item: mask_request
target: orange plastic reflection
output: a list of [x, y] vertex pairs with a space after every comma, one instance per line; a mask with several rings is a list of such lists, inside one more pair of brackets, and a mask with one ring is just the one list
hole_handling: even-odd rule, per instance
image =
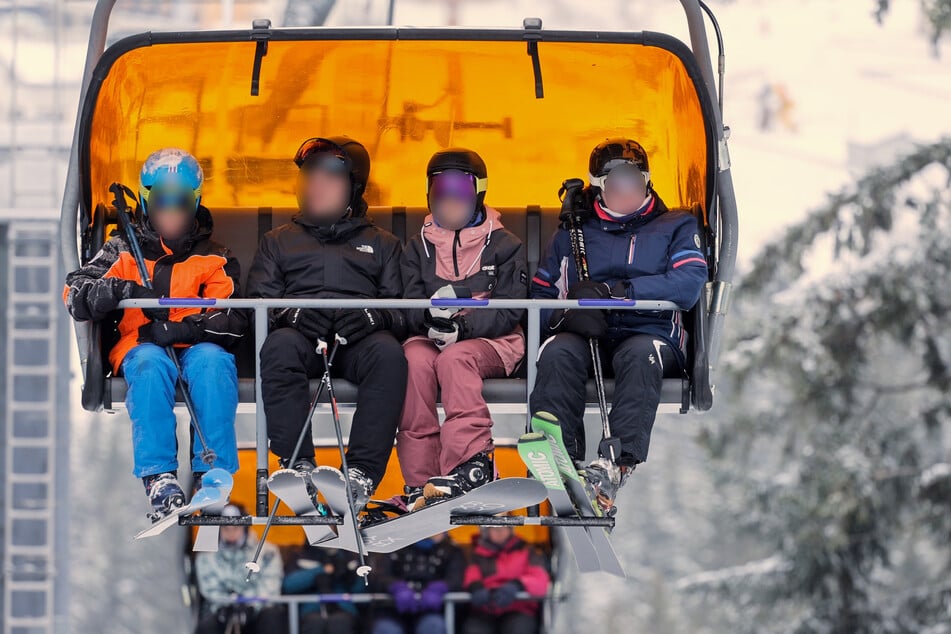
[[293, 154], [302, 139], [318, 135], [347, 134], [366, 144], [373, 159], [369, 204], [385, 206], [425, 206], [424, 168], [432, 152], [450, 145], [470, 146], [484, 156], [489, 170], [489, 200], [498, 206], [557, 205], [556, 194], [562, 179], [586, 176], [589, 149], [605, 137], [621, 135], [637, 138], [650, 152], [654, 184], [670, 205], [705, 205], [707, 146], [697, 92], [678, 57], [661, 48], [629, 44], [541, 42], [540, 49], [545, 98], [535, 99], [532, 67], [523, 42], [397, 41], [350, 41], [272, 41], [262, 66], [260, 96], [250, 96], [250, 75], [255, 46], [252, 42], [163, 44], [128, 51], [113, 64], [99, 92], [89, 140], [92, 203], [107, 202], [107, 186], [116, 179], [134, 185], [141, 162], [157, 147], [179, 146], [197, 155], [206, 171], [205, 200], [211, 207], [295, 207]]

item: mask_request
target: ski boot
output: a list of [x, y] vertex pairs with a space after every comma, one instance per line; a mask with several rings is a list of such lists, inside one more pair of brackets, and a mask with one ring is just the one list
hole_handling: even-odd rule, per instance
[[143, 478], [143, 480], [152, 510], [147, 515], [150, 520], [155, 523], [179, 509], [185, 506], [185, 494], [174, 472], [167, 472]]
[[404, 485], [404, 494], [401, 496], [408, 511], [413, 511], [425, 505], [424, 486], [416, 486]]
[[621, 486], [625, 483], [630, 474], [634, 470], [634, 466], [620, 466], [603, 457], [599, 457], [583, 468], [579, 468], [579, 473], [585, 485], [585, 489], [591, 500], [605, 517], [613, 517], [617, 511], [615, 504], [616, 495]]
[[324, 516], [329, 515], [329, 511], [318, 499], [318, 490], [314, 485], [310, 476], [312, 472], [316, 469], [316, 464], [313, 458], [302, 457], [304, 458], [298, 458], [293, 467], [289, 467], [290, 461], [284, 458], [279, 458], [279, 466], [283, 469], [293, 468], [293, 470], [305, 475], [304, 480], [307, 492], [319, 515]]
[[354, 508], [356, 515], [363, 511], [376, 487], [375, 483], [367, 476], [363, 470], [357, 467], [349, 467], [349, 485], [350, 493], [354, 502]]
[[442, 499], [458, 497], [495, 479], [494, 463], [492, 455], [488, 452], [481, 452], [465, 461], [456, 467], [447, 476], [436, 476], [429, 479], [423, 489], [425, 503], [430, 503]]

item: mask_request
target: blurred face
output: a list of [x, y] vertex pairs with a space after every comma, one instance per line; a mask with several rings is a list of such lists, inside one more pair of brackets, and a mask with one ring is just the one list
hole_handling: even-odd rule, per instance
[[225, 544], [235, 545], [239, 544], [244, 540], [245, 532], [245, 528], [241, 526], [221, 526], [219, 534], [220, 536], [220, 540]]
[[331, 224], [343, 217], [349, 205], [351, 190], [350, 175], [345, 163], [332, 156], [328, 156], [324, 159], [315, 159], [306, 163], [299, 173], [298, 188], [298, 197], [301, 209], [308, 218], [320, 224]]
[[175, 190], [165, 190], [153, 188], [148, 197], [148, 207], [149, 221], [155, 231], [165, 240], [176, 240], [182, 238], [189, 230], [194, 222], [194, 216], [196, 205], [194, 193], [189, 191]]
[[626, 215], [636, 212], [644, 203], [648, 195], [647, 186], [648, 175], [640, 171], [635, 165], [625, 164], [614, 168], [605, 176], [602, 192], [602, 200], [607, 207], [616, 213]]
[[513, 528], [509, 526], [492, 526], [485, 528], [485, 535], [488, 541], [498, 546], [505, 544], [509, 540], [513, 533]]
[[458, 170], [447, 170], [430, 176], [428, 193], [430, 209], [437, 224], [441, 227], [454, 231], [464, 228], [472, 219], [475, 212], [477, 197], [475, 179], [472, 175]]

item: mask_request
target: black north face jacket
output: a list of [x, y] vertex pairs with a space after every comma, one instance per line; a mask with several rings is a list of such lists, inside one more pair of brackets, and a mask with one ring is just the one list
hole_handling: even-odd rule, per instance
[[[400, 298], [402, 294], [400, 267], [401, 244], [394, 235], [376, 226], [365, 216], [347, 217], [330, 226], [312, 225], [299, 214], [290, 222], [267, 233], [262, 239], [249, 271], [247, 297], [277, 298]], [[394, 325], [403, 323], [398, 311], [391, 311]], [[392, 329], [399, 338], [403, 334], [397, 325]]]

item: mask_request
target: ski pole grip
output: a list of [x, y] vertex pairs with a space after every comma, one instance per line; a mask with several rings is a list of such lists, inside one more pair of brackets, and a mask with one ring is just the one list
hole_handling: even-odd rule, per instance
[[216, 299], [212, 298], [159, 298], [159, 304], [162, 306], [214, 306], [216, 303]]
[[590, 298], [588, 299], [581, 299], [577, 300], [579, 306], [603, 307], [605, 308], [629, 306], [635, 303], [635, 300], [627, 299], [598, 299]]
[[448, 308], [456, 307], [458, 308], [476, 306], [487, 306], [490, 300], [486, 299], [455, 298], [433, 298], [431, 301], [432, 306]]

